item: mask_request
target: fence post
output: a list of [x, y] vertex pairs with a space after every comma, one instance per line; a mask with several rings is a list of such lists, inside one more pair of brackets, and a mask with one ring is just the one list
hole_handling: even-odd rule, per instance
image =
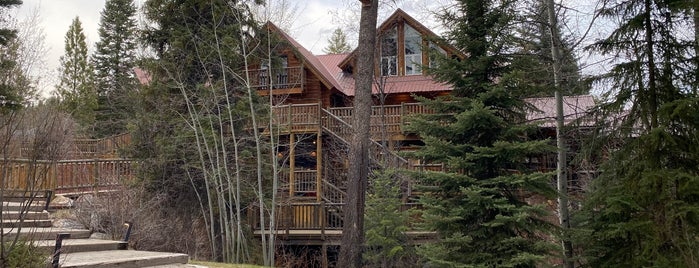
[[98, 192], [98, 188], [99, 178], [100, 173], [99, 160], [97, 159], [93, 159], [93, 189], [95, 196]]

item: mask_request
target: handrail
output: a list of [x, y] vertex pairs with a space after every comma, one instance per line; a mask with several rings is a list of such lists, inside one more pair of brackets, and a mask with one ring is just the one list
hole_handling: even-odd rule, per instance
[[[377, 159], [382, 153], [386, 153], [392, 156], [396, 160], [398, 161], [399, 165], [410, 169], [410, 165], [409, 161], [400, 156], [394, 152], [387, 149], [381, 144], [370, 138], [370, 142], [374, 148], [374, 150], [377, 150], [373, 156], [374, 158], [373, 160], [378, 163], [381, 163], [381, 159]], [[321, 108], [322, 112], [324, 112], [329, 121], [324, 123], [322, 127], [335, 136], [339, 137], [344, 143], [348, 144], [348, 140], [352, 137], [343, 137], [336, 133], [331, 129], [329, 129], [330, 123], [329, 118], [333, 119], [340, 124], [346, 128], [343, 129], [352, 129], [351, 125], [335, 115], [325, 109]]]
[[46, 160], [14, 159], [2, 159], [0, 165], [4, 173], [4, 188], [9, 189], [13, 188], [19, 189], [28, 187], [27, 180], [31, 179], [33, 183], [41, 186], [43, 190], [50, 190], [59, 193], [110, 190], [111, 188], [120, 184], [124, 180], [131, 180], [135, 178], [135, 174], [133, 165], [138, 163], [132, 160], [117, 158], [111, 159], [99, 159], [65, 160], [52, 161]]
[[[322, 182], [325, 187], [326, 185], [326, 187], [323, 191], [322, 199], [323, 198], [328, 200], [326, 201], [344, 203], [345, 197], [347, 196], [346, 192], [341, 189], [335, 185], [331, 183], [325, 179], [323, 179]], [[339, 200], [334, 199], [330, 198], [325, 198], [329, 196], [339, 196]], [[332, 192], [334, 194], [328, 194]], [[333, 191], [328, 191], [328, 190], [332, 190]]]

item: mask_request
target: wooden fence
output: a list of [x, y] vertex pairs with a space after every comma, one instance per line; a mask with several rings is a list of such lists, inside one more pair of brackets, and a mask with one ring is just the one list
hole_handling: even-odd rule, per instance
[[0, 160], [0, 183], [3, 189], [40, 190], [51, 190], [59, 194], [110, 190], [123, 183], [134, 179], [135, 161], [120, 159], [69, 160], [54, 161], [11, 159]]

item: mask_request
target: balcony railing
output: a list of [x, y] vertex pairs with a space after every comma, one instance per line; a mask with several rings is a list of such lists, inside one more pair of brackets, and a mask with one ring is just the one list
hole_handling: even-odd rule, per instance
[[[290, 93], [299, 93], [303, 91], [304, 77], [304, 72], [303, 67], [286, 67], [288, 68], [260, 69], [252, 70], [248, 71], [250, 79], [250, 83], [251, 87], [260, 91], [269, 89], [283, 91]], [[295, 89], [297, 91], [288, 91]]]

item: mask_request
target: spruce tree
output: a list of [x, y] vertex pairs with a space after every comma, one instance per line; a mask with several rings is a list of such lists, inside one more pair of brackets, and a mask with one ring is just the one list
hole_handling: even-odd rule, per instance
[[[16, 29], [0, 28], [0, 45], [2, 49], [2, 53], [0, 53], [0, 111], [14, 110], [20, 108], [23, 104], [24, 100], [16, 82], [15, 74], [14, 70], [16, 65], [15, 57], [13, 55], [12, 41], [16, 38]], [[3, 19], [5, 14], [6, 9], [14, 7], [22, 4], [22, 1], [16, 0], [4, 0], [0, 2], [0, 11], [2, 11]]]
[[525, 104], [520, 96], [525, 94], [512, 74], [510, 52], [514, 47], [512, 26], [515, 10], [514, 1], [458, 0], [457, 8], [443, 14], [444, 24], [450, 26], [446, 38], [467, 56], [442, 57], [436, 67], [428, 70], [437, 80], [450, 84], [453, 88], [451, 97], [423, 101], [436, 112], [418, 117], [410, 124], [410, 129], [420, 134], [426, 144], [413, 155], [427, 163], [445, 164], [446, 172], [426, 172], [415, 175], [424, 186], [425, 195], [420, 198], [426, 209], [423, 215], [426, 229], [438, 232], [438, 241], [419, 248], [421, 253], [434, 267], [535, 267], [545, 262], [557, 246], [547, 238], [553, 233], [553, 225], [543, 218], [549, 214], [542, 204], [529, 204], [525, 198], [534, 196], [550, 198], [556, 195], [550, 184], [552, 174], [541, 173], [527, 163], [526, 159], [555, 150], [547, 141], [529, 139], [537, 130], [536, 126], [523, 124], [526, 112]]
[[401, 179], [397, 171], [390, 169], [377, 171], [367, 194], [365, 217], [366, 251], [364, 252], [365, 266], [374, 267], [408, 267], [415, 265], [417, 257], [415, 251], [415, 246], [411, 244], [406, 233], [409, 229], [408, 222], [413, 211], [409, 210], [402, 210], [403, 202], [401, 198], [400, 185]]
[[85, 135], [90, 135], [94, 122], [94, 110], [96, 106], [96, 95], [93, 77], [93, 69], [88, 60], [88, 50], [81, 22], [77, 16], [72, 22], [65, 37], [65, 54], [60, 57], [60, 64], [59, 68], [60, 76], [59, 84], [55, 87], [61, 100], [61, 109], [73, 116], [80, 125]]
[[340, 54], [350, 52], [351, 48], [347, 41], [347, 36], [340, 28], [336, 28], [333, 32], [332, 36], [328, 40], [328, 46], [322, 50], [323, 52], [329, 54]]
[[136, 10], [133, 0], [108, 0], [101, 14], [98, 32], [100, 39], [96, 44], [96, 50], [92, 58], [95, 68], [95, 78], [98, 100], [98, 108], [96, 112], [96, 135], [102, 137], [126, 132], [126, 118], [133, 112], [129, 108], [132, 104], [131, 98], [135, 87], [134, 70], [137, 31], [135, 17]]
[[[525, 81], [522, 86], [527, 92], [527, 97], [549, 97], [554, 95], [553, 60], [551, 54], [551, 43], [550, 30], [546, 10], [546, 6], [542, 0], [536, 0], [530, 5], [520, 9], [518, 16], [522, 18], [522, 23], [518, 23], [517, 36], [518, 49], [513, 58], [512, 69], [517, 70], [514, 74], [519, 75], [521, 80]], [[583, 80], [577, 58], [572, 48], [573, 41], [570, 36], [558, 36], [561, 41], [561, 56], [560, 88], [565, 96], [574, 95], [588, 94], [590, 89], [589, 84]], [[560, 22], [565, 20], [558, 14]]]
[[696, 95], [692, 91], [697, 82], [693, 74], [696, 68], [690, 55], [694, 45], [694, 39], [685, 35], [684, 28], [692, 20], [677, 8], [678, 1], [635, 0], [615, 3], [597, 12], [618, 23], [609, 36], [593, 44], [590, 49], [606, 55], [629, 55], [613, 62], [611, 71], [599, 79], [611, 88], [604, 94], [608, 101], [601, 105], [599, 127], [593, 144], [604, 164], [600, 166], [600, 176], [594, 180], [581, 212], [577, 217], [580, 242], [584, 251], [583, 263], [591, 267], [697, 267], [699, 252], [699, 187], [699, 141], [697, 134], [699, 123], [696, 108], [699, 103]]

